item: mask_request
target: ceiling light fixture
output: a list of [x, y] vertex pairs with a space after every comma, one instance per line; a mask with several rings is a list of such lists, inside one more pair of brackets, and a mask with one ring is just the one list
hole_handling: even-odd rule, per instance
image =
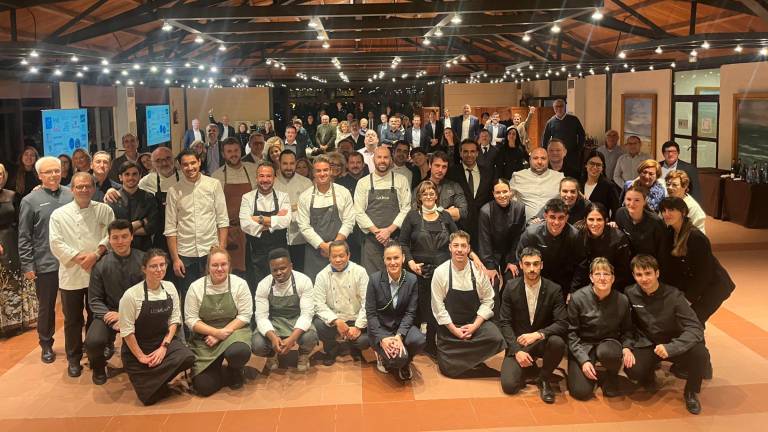
[[75, 63], [79, 61], [79, 59], [76, 55], [72, 55], [70, 58], [70, 61]]
[[218, 47], [218, 50], [222, 52], [223, 52], [227, 50], [226, 46], [222, 44]]
[[561, 29], [557, 23], [553, 23], [552, 27], [550, 28], [550, 32], [555, 33], [555, 34], [560, 33]]
[[105, 66], [109, 65], [109, 61], [106, 59], [102, 59], [101, 61], [101, 65]]
[[742, 49], [741, 45], [737, 45], [734, 49], [735, 52], [740, 53], [743, 51], [743, 47]]
[[329, 45], [328, 41], [324, 41], [322, 45], [322, 48], [326, 49], [330, 48], [330, 43]]
[[603, 15], [599, 9], [596, 9], [594, 13], [591, 16], [592, 19], [596, 21], [597, 21], [601, 20], [604, 16]]
[[159, 72], [158, 71], [158, 70], [157, 66], [154, 66], [154, 65], [150, 67], [150, 72], [155, 73]]
[[39, 68], [32, 66], [29, 68], [29, 72], [34, 74], [38, 73], [38, 69]]
[[462, 21], [462, 19], [459, 14], [454, 14], [450, 21], [453, 24], [460, 24]]
[[626, 58], [626, 52], [622, 50], [618, 55], [618, 57], [622, 59]]
[[169, 32], [173, 30], [173, 26], [171, 26], [168, 22], [164, 22], [163, 27], [162, 25], [162, 30], [166, 32]]
[[434, 32], [433, 35], [437, 37], [442, 37], [443, 35], [443, 33], [440, 27], [437, 27]]
[[704, 41], [701, 45], [701, 48], [705, 49], [709, 49], [710, 47], [710, 45], [708, 41]]
[[23, 65], [28, 65], [28, 62], [25, 58], [21, 60], [20, 64]]
[[133, 64], [133, 66], [132, 66], [134, 70], [138, 70], [140, 69], [140, 65], [138, 64]]
[[200, 44], [204, 43], [204, 39], [200, 36], [198, 34], [194, 40], [194, 42]]
[[427, 39], [426, 37], [422, 40], [422, 44], [426, 46], [430, 45], [431, 43], [431, 42], [428, 37]]
[[84, 76], [82, 72], [78, 71], [76, 74], [76, 77], [80, 78]]
[[529, 42], [531, 40], [531, 36], [527, 33], [525, 33], [522, 38], [523, 41], [525, 42]]
[[53, 74], [56, 76], [60, 76], [62, 75], [62, 71], [59, 69], [55, 69]]
[[30, 56], [35, 58], [39, 57], [39, 55], [36, 50], [34, 50], [30, 52]]

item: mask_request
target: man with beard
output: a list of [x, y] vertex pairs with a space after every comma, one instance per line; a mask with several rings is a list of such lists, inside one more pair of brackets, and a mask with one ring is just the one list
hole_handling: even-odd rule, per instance
[[135, 249], [146, 251], [152, 246], [153, 237], [161, 227], [157, 225], [158, 219], [158, 204], [153, 195], [138, 188], [140, 174], [137, 163], [130, 161], [122, 163], [119, 172], [119, 176], [122, 186], [119, 199], [112, 203], [107, 204], [112, 208], [116, 218], [130, 221], [133, 240], [131, 246]]
[[[445, 211], [449, 213], [452, 219], [456, 222], [467, 219], [468, 213], [468, 204], [462, 188], [457, 182], [447, 178], [449, 162], [449, 157], [445, 152], [437, 151], [430, 156], [430, 175], [429, 180], [436, 184], [438, 188], [439, 199], [438, 203], [438, 211]], [[417, 209], [415, 199], [412, 203], [413, 208]]]
[[236, 138], [232, 137], [225, 139], [221, 144], [225, 164], [213, 173], [211, 177], [219, 181], [224, 192], [229, 222], [227, 248], [230, 255], [230, 263], [232, 272], [240, 277], [244, 277], [246, 269], [245, 236], [240, 227], [240, 212], [242, 197], [256, 187], [257, 180], [256, 167], [254, 163], [242, 161], [240, 144]]
[[263, 134], [259, 133], [252, 133], [249, 137], [249, 141], [246, 147], [246, 156], [243, 157], [243, 161], [252, 163], [257, 164], [264, 159], [264, 153], [265, 139]]
[[306, 157], [306, 147], [305, 143], [299, 142], [297, 140], [297, 130], [295, 126], [290, 125], [285, 128], [285, 141], [283, 149], [292, 151], [296, 154], [297, 158], [301, 158]]
[[393, 160], [394, 164], [393, 168], [394, 172], [405, 176], [409, 184], [412, 184], [414, 176], [418, 176], [418, 174], [414, 172], [414, 167], [410, 164], [409, 159], [411, 147], [406, 141], [396, 141], [394, 144], [394, 155]]
[[222, 148], [221, 143], [219, 140], [219, 131], [218, 127], [215, 123], [211, 123], [206, 128], [207, 141], [206, 160], [207, 173], [212, 173], [219, 169], [222, 164]]
[[452, 167], [449, 171], [448, 176], [462, 187], [467, 204], [467, 217], [462, 223], [462, 227], [470, 234], [473, 249], [478, 250], [477, 223], [481, 207], [492, 199], [491, 193], [493, 172], [491, 168], [478, 164], [478, 158], [480, 147], [474, 140], [469, 139], [462, 142], [460, 148], [461, 163]]
[[297, 221], [299, 196], [305, 191], [312, 187], [312, 181], [307, 178], [300, 175], [296, 175], [296, 155], [289, 150], [285, 150], [280, 154], [279, 161], [280, 165], [279, 170], [279, 174], [274, 186], [275, 190], [285, 193], [289, 196], [289, 201], [291, 205], [291, 221], [288, 228], [287, 235], [287, 242], [291, 255], [291, 259], [294, 268], [298, 271], [303, 271], [304, 267], [304, 260], [305, 246], [306, 242], [300, 232]]
[[173, 157], [170, 149], [166, 147], [159, 147], [151, 153], [151, 158], [154, 171], [142, 177], [138, 184], [139, 188], [153, 195], [158, 209], [155, 221], [152, 221], [156, 227], [156, 232], [153, 238], [153, 247], [159, 248], [165, 251], [168, 249], [167, 242], [163, 232], [165, 225], [166, 199], [168, 190], [179, 182], [180, 174], [176, 168], [173, 161]]
[[549, 199], [553, 198], [558, 196], [558, 189], [560, 180], [565, 176], [561, 173], [548, 169], [548, 158], [546, 149], [539, 147], [530, 152], [530, 168], [513, 173], [510, 183], [511, 188], [518, 192], [518, 200], [526, 206], [526, 218], [529, 219], [534, 217]]

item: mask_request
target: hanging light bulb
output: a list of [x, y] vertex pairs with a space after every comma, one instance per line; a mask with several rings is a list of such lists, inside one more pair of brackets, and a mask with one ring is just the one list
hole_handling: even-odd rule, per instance
[[560, 33], [561, 29], [557, 23], [553, 23], [552, 27], [550, 29], [551, 32], [556, 34], [559, 33]]
[[525, 33], [522, 38], [523, 41], [525, 42], [529, 42], [531, 40], [531, 36], [527, 33]]
[[173, 28], [168, 22], [164, 22], [163, 27], [162, 25], [162, 30], [166, 32], [169, 32], [173, 30]]
[[195, 37], [194, 42], [200, 44], [204, 43], [204, 39], [200, 36], [196, 36], [196, 39]]
[[734, 49], [735, 52], [740, 53], [743, 51], [743, 47], [742, 49], [741, 45], [737, 45]]
[[433, 34], [437, 37], [442, 37], [443, 35], [443, 33], [440, 27], [437, 27]]
[[34, 50], [30, 52], [30, 56], [34, 58], [40, 57], [39, 56], [39, 55], [36, 50]]
[[710, 47], [710, 45], [708, 41], [704, 41], [701, 45], [701, 48], [705, 49], [709, 49]]
[[618, 57], [622, 59], [626, 58], [626, 52], [622, 50], [618, 55]]
[[426, 37], [422, 40], [422, 44], [426, 46], [430, 45], [431, 43], [431, 42], [428, 37], [427, 39]]
[[79, 61], [79, 59], [76, 55], [72, 55], [70, 58], [70, 61], [75, 63]]
[[655, 53], [658, 54], [662, 54], [663, 52], [663, 50], [661, 46], [657, 46], [656, 50], [655, 48]]
[[599, 9], [596, 9], [594, 13], [591, 16], [592, 19], [596, 21], [597, 21], [601, 20], [604, 16], [603, 15]]
[[455, 14], [451, 19], [451, 23], [454, 24], [460, 24], [462, 21], [462, 19], [459, 14]]

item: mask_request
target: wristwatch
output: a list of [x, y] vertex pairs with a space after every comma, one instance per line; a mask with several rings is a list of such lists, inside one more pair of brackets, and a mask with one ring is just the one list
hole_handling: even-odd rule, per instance
[[261, 215], [259, 215], [258, 220], [258, 222], [260, 225], [263, 224], [264, 220], [264, 217]]
[[168, 348], [170, 346], [170, 342], [166, 341], [163, 341], [162, 346], [166, 348]]

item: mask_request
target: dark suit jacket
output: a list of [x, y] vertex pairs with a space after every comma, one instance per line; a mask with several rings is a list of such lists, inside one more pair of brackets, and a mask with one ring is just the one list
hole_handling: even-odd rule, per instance
[[502, 294], [499, 323], [500, 329], [508, 345], [507, 355], [512, 356], [517, 352], [521, 350], [528, 352], [534, 345], [523, 347], [517, 343], [517, 337], [525, 333], [540, 332], [546, 337], [557, 335], [565, 338], [568, 330], [568, 316], [561, 287], [548, 279], [542, 278], [533, 323], [530, 323], [528, 306], [525, 291], [524, 279], [521, 277], [507, 280]]
[[[221, 140], [223, 135], [224, 127], [223, 123], [219, 122], [216, 122], [213, 116], [209, 114], [209, 122], [211, 123], [215, 123], [218, 127], [219, 132], [218, 135], [218, 139]], [[234, 127], [230, 125], [228, 127], [228, 137], [236, 138], [235, 134], [236, 132]]]
[[[609, 211], [613, 219], [613, 216], [621, 205], [619, 198], [619, 195], [621, 191], [615, 183], [605, 178], [601, 178], [596, 185], [590, 196], [589, 201], [592, 202], [597, 202], [603, 204]], [[584, 192], [584, 184], [581, 182], [580, 187], [581, 192]]]
[[306, 144], [303, 140], [301, 141], [297, 139], [296, 142], [296, 159], [306, 158], [307, 157], [306, 148]]
[[[677, 169], [686, 172], [689, 178], [689, 193], [697, 202], [701, 203], [701, 188], [699, 180], [698, 168], [689, 163], [682, 160], [678, 159], [677, 165]], [[664, 160], [658, 161], [663, 167]]]
[[391, 293], [387, 272], [377, 272], [370, 276], [367, 290], [365, 307], [368, 323], [368, 332], [371, 339], [371, 345], [378, 345], [382, 339], [399, 333], [403, 340], [414, 322], [418, 308], [418, 296], [417, 279], [414, 274], [406, 272], [404, 281], [399, 291], [397, 305], [393, 308], [391, 300]]
[[[483, 153], [482, 148], [479, 151], [477, 159], [477, 164], [485, 166], [495, 171], [495, 158], [499, 151], [499, 147], [491, 145], [488, 149], [486, 153]], [[498, 145], [504, 145], [503, 144]]]
[[[182, 148], [185, 149], [189, 147], [195, 140], [195, 136], [193, 131], [192, 129], [188, 129], [185, 133], [182, 143]], [[201, 129], [200, 131], [203, 143], [204, 141], [205, 143], [206, 139], [205, 131]]]
[[436, 139], [440, 141], [443, 135], [443, 125], [440, 120], [436, 120], [435, 125], [435, 130], [433, 134], [431, 125], [427, 120], [422, 128], [424, 133], [427, 137], [427, 142], [429, 145], [429, 140]]
[[[425, 128], [419, 130], [421, 130], [419, 142], [417, 143], [419, 147], [424, 148], [428, 148], [430, 138], [426, 134]], [[412, 134], [413, 128], [408, 128], [405, 133], [404, 136], [405, 141], [413, 147], [415, 147], [413, 141]]]
[[471, 236], [473, 247], [477, 248], [477, 223], [481, 207], [492, 199], [493, 170], [489, 167], [477, 164], [480, 174], [480, 179], [475, 178], [473, 181], [478, 184], [477, 193], [474, 197], [467, 181], [465, 168], [462, 162], [449, 168], [448, 178], [458, 183], [464, 192], [468, 205], [468, 215], [466, 219], [461, 222], [463, 229], [469, 232]]
[[354, 137], [355, 136], [350, 135], [351, 139], [355, 140], [354, 148], [356, 150], [362, 149], [365, 145], [364, 140], [366, 139], [365, 138], [364, 134], [359, 134], [356, 141]]
[[[459, 115], [450, 118], [451, 127], [456, 134], [457, 144], [461, 141], [463, 120], [463, 115]], [[477, 117], [470, 115], [469, 130], [468, 137], [472, 139], [476, 139], [480, 131], [483, 127]]]
[[[494, 137], [493, 133], [493, 129], [491, 124], [489, 124], [484, 128], [487, 129], [491, 134], [491, 143], [494, 143], [494, 139], [498, 138], [504, 140], [506, 139], [506, 136], [507, 126], [499, 122], [498, 126], [498, 130], [496, 135]], [[497, 145], [503, 144], [502, 140]]]

